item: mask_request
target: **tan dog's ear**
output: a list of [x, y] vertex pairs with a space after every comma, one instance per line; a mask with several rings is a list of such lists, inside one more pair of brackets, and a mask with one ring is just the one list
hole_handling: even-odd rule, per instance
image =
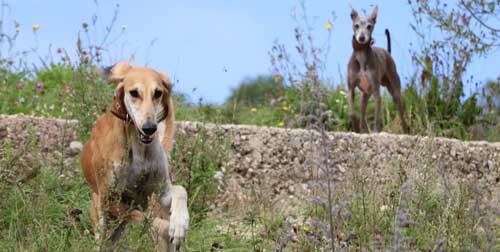
[[137, 66], [136, 60], [135, 58], [135, 54], [132, 54], [128, 62], [130, 66]]
[[358, 12], [354, 9], [352, 9], [351, 14], [351, 18], [353, 21], [358, 18]]
[[376, 19], [378, 14], [378, 6], [375, 6], [370, 17], [370, 19], [374, 22], [372, 23], [376, 23]]
[[128, 113], [125, 106], [124, 101], [124, 87], [123, 83], [119, 83], [117, 87], [115, 88], [115, 92], [111, 107], [111, 111], [114, 115], [123, 120], [128, 120], [129, 118], [127, 117]]
[[127, 73], [133, 67], [126, 62], [120, 62], [110, 67], [105, 68], [100, 72], [104, 79], [109, 83], [117, 84], [123, 81]]
[[173, 86], [171, 82], [169, 77], [165, 74], [160, 72], [161, 73], [159, 73], [162, 84], [165, 88], [167, 92], [163, 95], [162, 101], [163, 109], [158, 113], [157, 118], [158, 122], [162, 121], [167, 118], [172, 109], [169, 108], [171, 101], [171, 95]]
[[168, 90], [169, 94], [172, 92], [173, 85], [169, 77], [165, 74], [161, 72], [159, 73], [160, 77], [161, 81], [162, 81], [162, 85]]

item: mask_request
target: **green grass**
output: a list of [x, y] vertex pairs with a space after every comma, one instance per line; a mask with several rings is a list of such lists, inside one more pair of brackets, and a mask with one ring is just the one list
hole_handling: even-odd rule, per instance
[[[444, 168], [430, 158], [432, 145], [422, 147], [419, 163], [424, 165], [419, 177], [410, 179], [394, 164], [394, 173], [399, 175], [399, 179], [384, 185], [371, 182], [369, 178], [355, 170], [348, 171], [346, 183], [338, 183], [333, 203], [336, 211], [335, 220], [337, 242], [346, 247], [343, 251], [365, 251], [379, 248], [388, 249], [395, 248], [396, 233], [400, 233], [406, 248], [412, 251], [435, 251], [443, 240], [448, 251], [485, 251], [500, 248], [500, 227], [496, 209], [484, 204], [490, 197], [487, 191], [478, 188], [477, 181], [449, 181], [440, 174]], [[180, 135], [172, 157], [176, 168], [178, 181], [190, 191], [189, 207], [192, 218], [191, 228], [183, 251], [271, 251], [281, 247], [285, 251], [320, 251], [328, 246], [328, 220], [323, 207], [306, 201], [297, 212], [286, 214], [265, 204], [266, 200], [260, 198], [240, 209], [209, 211], [209, 206], [216, 196], [215, 184], [211, 178], [225, 154], [226, 142], [216, 138], [211, 138], [202, 132], [198, 135], [187, 139]], [[37, 148], [32, 140], [22, 146], [13, 147], [9, 142], [3, 144], [0, 154], [0, 195], [4, 195], [0, 207], [0, 251], [92, 251], [96, 245], [88, 212], [90, 193], [77, 162], [71, 164], [37, 167], [41, 160], [34, 160], [29, 165], [15, 161], [18, 153], [37, 153]], [[129, 225], [125, 235], [118, 246], [133, 251], [155, 251], [149, 233], [149, 220], [141, 224]], [[321, 199], [325, 199], [323, 182], [318, 181], [319, 187], [312, 193]], [[357, 162], [363, 167], [365, 161], [361, 157]], [[75, 209], [81, 210], [81, 214], [73, 215]], [[402, 212], [407, 214], [406, 219], [401, 220]], [[442, 189], [446, 181], [448, 188]]]
[[[44, 169], [35, 179], [17, 186], [9, 185], [0, 192], [8, 196], [3, 200], [0, 212], [0, 251], [93, 251], [95, 244], [88, 211], [90, 194], [89, 188], [84, 181], [81, 173], [77, 172], [74, 177], [67, 179], [60, 179], [57, 169]], [[206, 219], [193, 224], [185, 247], [187, 251], [209, 251], [213, 243], [219, 243], [224, 245], [224, 251], [251, 251], [251, 240], [232, 235], [230, 230], [222, 231], [216, 229], [217, 219]], [[145, 224], [137, 224], [128, 226], [127, 234], [119, 246], [131, 249], [131, 251], [153, 251], [152, 247], [153, 243], [149, 236], [149, 232]], [[76, 221], [69, 213], [74, 208], [81, 209], [83, 213], [79, 216], [80, 221]]]
[[[90, 195], [90, 189], [84, 180], [78, 163], [73, 163], [66, 167], [54, 166], [34, 170], [17, 161], [17, 150], [7, 143], [2, 147], [0, 169], [0, 193], [5, 196], [0, 203], [0, 251], [92, 251], [96, 245], [94, 241], [93, 230], [89, 217]], [[193, 216], [189, 238], [185, 246], [190, 251], [209, 251], [213, 242], [224, 243], [225, 251], [250, 251], [252, 240], [233, 235], [229, 230], [216, 230], [216, 224], [221, 222], [211, 218], [206, 218], [206, 206], [213, 198], [214, 193], [212, 189], [211, 193], [205, 191], [206, 197], [197, 199], [191, 194], [190, 201], [190, 211]], [[147, 221], [143, 224], [129, 225], [123, 240], [119, 243], [120, 247], [131, 249], [131, 251], [153, 251], [154, 246], [149, 234], [149, 230]], [[200, 186], [204, 186], [203, 190], [212, 183], [198, 176], [187, 189], [196, 190]], [[36, 153], [36, 147], [29, 141], [26, 148], [21, 149]], [[81, 214], [74, 215], [70, 213], [76, 209], [81, 210]], [[205, 173], [192, 169], [191, 172], [200, 175]], [[41, 162], [35, 159], [35, 163]]]
[[[9, 185], [1, 191], [8, 197], [2, 203], [0, 213], [2, 217], [0, 227], [0, 246], [3, 250], [20, 251], [74, 251], [91, 250], [93, 243], [93, 237], [89, 235], [84, 235], [84, 229], [92, 230], [88, 217], [87, 207], [89, 202], [89, 191], [82, 178], [81, 174], [66, 182], [61, 180], [55, 170], [50, 168], [41, 170], [41, 174], [29, 181], [20, 185]], [[81, 216], [81, 223], [76, 223], [69, 215], [69, 211], [73, 208], [80, 208], [84, 212]]]

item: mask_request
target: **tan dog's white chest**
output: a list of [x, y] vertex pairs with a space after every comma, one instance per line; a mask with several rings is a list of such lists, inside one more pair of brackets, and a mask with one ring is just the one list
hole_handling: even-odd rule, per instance
[[113, 187], [117, 189], [117, 192], [121, 194], [122, 200], [128, 203], [133, 202], [145, 207], [148, 197], [153, 193], [160, 193], [165, 189], [167, 176], [168, 164], [166, 155], [159, 141], [155, 140], [152, 144], [146, 146], [142, 145], [133, 145], [121, 166], [115, 166], [114, 175]]

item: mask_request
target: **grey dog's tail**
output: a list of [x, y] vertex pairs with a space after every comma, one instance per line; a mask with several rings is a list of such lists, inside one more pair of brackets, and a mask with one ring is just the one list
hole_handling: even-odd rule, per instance
[[387, 49], [389, 53], [390, 55], [391, 53], [391, 44], [390, 33], [388, 29], [385, 29], [385, 34], [387, 38]]

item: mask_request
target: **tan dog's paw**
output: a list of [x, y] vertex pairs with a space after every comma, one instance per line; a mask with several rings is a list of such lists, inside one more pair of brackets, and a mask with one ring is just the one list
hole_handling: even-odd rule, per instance
[[169, 235], [171, 244], [175, 246], [178, 249], [185, 238], [187, 234], [189, 227], [189, 213], [186, 205], [177, 209], [173, 209], [173, 210], [170, 216]]

